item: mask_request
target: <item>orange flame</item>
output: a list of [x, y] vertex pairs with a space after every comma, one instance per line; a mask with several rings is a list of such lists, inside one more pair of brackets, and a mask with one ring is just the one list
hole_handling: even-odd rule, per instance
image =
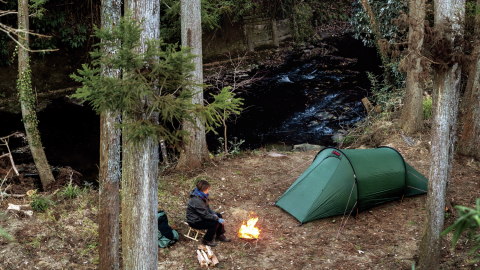
[[254, 225], [258, 222], [258, 218], [254, 212], [252, 210], [251, 214], [256, 216], [252, 218], [249, 213], [249, 219], [246, 223], [243, 220], [243, 224], [240, 229], [238, 233], [238, 237], [242, 238], [251, 239], [257, 239], [259, 236], [261, 230]]

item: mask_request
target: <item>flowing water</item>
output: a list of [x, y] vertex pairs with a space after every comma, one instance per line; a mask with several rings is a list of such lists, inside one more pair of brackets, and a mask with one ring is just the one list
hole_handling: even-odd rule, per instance
[[[365, 111], [360, 101], [363, 97], [368, 96], [369, 83], [366, 76], [365, 71], [379, 72], [380, 62], [374, 49], [366, 48], [358, 41], [347, 38], [329, 41], [339, 50], [330, 56], [313, 58], [305, 61], [298, 61], [299, 56], [294, 56], [285, 64], [278, 68], [268, 70], [263, 81], [253, 86], [248, 92], [240, 95], [245, 99], [245, 109], [237, 119], [228, 123], [228, 137], [230, 141], [235, 137], [245, 141], [243, 148], [254, 148], [271, 145], [290, 145], [308, 142], [314, 144], [330, 145], [335, 143], [332, 138], [333, 134], [354, 124], [365, 116]], [[99, 154], [99, 116], [87, 105], [80, 106], [70, 102], [69, 98], [53, 100], [43, 111], [38, 113], [39, 127], [47, 158], [51, 166], [70, 166], [84, 175], [84, 180], [94, 182], [98, 174]], [[21, 115], [0, 112], [0, 137], [8, 135], [16, 131], [24, 132]], [[209, 134], [207, 138], [210, 150], [214, 151], [219, 148], [217, 138], [222, 135], [223, 128], [219, 128], [220, 135]], [[34, 162], [31, 157], [17, 150], [14, 154], [17, 165]], [[11, 150], [25, 145], [21, 140], [11, 138], [10, 143]], [[359, 59], [354, 63], [347, 58]]]
[[[227, 126], [228, 141], [241, 140], [246, 140], [241, 147], [250, 149], [273, 146], [278, 147], [282, 145], [289, 149], [292, 145], [305, 143], [327, 145], [335, 145], [340, 136], [344, 136], [349, 127], [365, 117], [366, 111], [360, 99], [369, 96], [370, 83], [367, 78], [366, 71], [379, 73], [380, 62], [377, 56], [375, 49], [363, 47], [362, 43], [346, 36], [343, 40], [333, 40], [338, 51], [326, 56], [316, 57], [303, 61], [299, 61], [300, 56], [294, 56], [279, 68], [267, 70], [266, 77], [246, 92], [238, 95], [245, 99], [245, 108], [241, 115], [230, 121]], [[223, 129], [218, 129], [219, 135], [208, 134], [210, 149], [217, 138], [223, 135]]]

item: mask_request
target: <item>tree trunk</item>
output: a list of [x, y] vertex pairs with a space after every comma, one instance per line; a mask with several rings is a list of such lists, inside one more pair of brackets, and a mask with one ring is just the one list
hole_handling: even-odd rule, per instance
[[[181, 0], [181, 25], [182, 45], [192, 47], [192, 53], [199, 56], [193, 60], [195, 63], [195, 70], [193, 73], [194, 80], [199, 84], [203, 82], [202, 47], [201, 11], [201, 0]], [[205, 124], [197, 118], [196, 121], [196, 127], [190, 123], [184, 123], [183, 129], [189, 132], [189, 142], [183, 145], [179, 161], [177, 167], [179, 169], [191, 169], [201, 167], [209, 158], [205, 135]], [[203, 87], [196, 87], [192, 90], [196, 93], [191, 102], [203, 106]]]
[[368, 0], [361, 0], [362, 5], [369, 18], [370, 25], [372, 29], [375, 36], [375, 40], [377, 41], [382, 38], [378, 24], [376, 23], [375, 16], [371, 7]]
[[[122, 203], [122, 239], [123, 269], [158, 269], [157, 221], [158, 189], [158, 179], [159, 143], [151, 138], [146, 138], [143, 142], [136, 143], [130, 142], [123, 146]], [[125, 4], [125, 13], [131, 12], [133, 18], [139, 21], [144, 20], [142, 24], [141, 44], [137, 51], [146, 52], [146, 45], [145, 41], [149, 38], [160, 39], [160, 10], [159, 1], [139, 0], [127, 0]], [[151, 122], [158, 123], [158, 114], [152, 116]], [[141, 119], [135, 119], [126, 118], [122, 121], [132, 121]], [[142, 98], [145, 103], [149, 101]]]
[[[467, 114], [462, 135], [458, 145], [458, 152], [462, 154], [475, 157], [480, 160], [480, 56], [480, 41], [478, 28], [476, 31], [476, 40], [473, 55], [474, 61], [472, 61], [472, 66], [469, 74], [467, 86], [462, 102], [461, 108], [467, 108]], [[480, 0], [477, 0], [477, 7], [480, 6]], [[480, 22], [479, 18], [477, 16], [477, 24]]]
[[[18, 61], [19, 77], [17, 86], [19, 93], [19, 98], [21, 105], [22, 115], [27, 137], [32, 155], [40, 178], [44, 192], [48, 185], [55, 181], [43, 149], [38, 128], [38, 122], [35, 109], [35, 99], [32, 91], [31, 80], [31, 72], [29, 64], [29, 60], [28, 51], [19, 46], [18, 49]], [[29, 30], [28, 0], [18, 0], [18, 28], [27, 31]], [[29, 36], [24, 33], [19, 33], [19, 42], [27, 49], [29, 45]]]
[[480, 60], [479, 54], [480, 50], [480, 46], [476, 43], [472, 53], [472, 57], [473, 61], [471, 62], [468, 76], [467, 83], [463, 97], [460, 104], [460, 108], [464, 111], [468, 111], [473, 92], [475, 80], [476, 78], [478, 81], [478, 75], [479, 71], [478, 64]]
[[469, 75], [474, 77], [473, 80], [472, 94], [470, 98], [470, 102], [468, 104], [468, 109], [465, 123], [464, 125], [463, 132], [458, 144], [458, 152], [465, 155], [477, 157], [475, 158], [480, 159], [480, 80], [480, 61], [477, 61], [475, 68], [475, 73]]
[[409, 4], [410, 6], [410, 20], [413, 22], [409, 29], [408, 58], [404, 60], [408, 62], [409, 69], [408, 69], [406, 81], [406, 93], [402, 115], [400, 121], [403, 130], [408, 134], [414, 133], [423, 127], [423, 103], [422, 99], [423, 85], [423, 80], [419, 77], [423, 69], [421, 65], [421, 59], [420, 55], [423, 44], [424, 36], [425, 1], [426, 0], [410, 0]]
[[[472, 57], [473, 61], [471, 61], [468, 77], [466, 88], [462, 99], [460, 104], [460, 108], [464, 111], [468, 111], [471, 99], [473, 94], [474, 84], [475, 80], [478, 80], [479, 67], [480, 55], [480, 31], [475, 26], [475, 39], [474, 48], [472, 53]], [[476, 15], [475, 23], [479, 26], [480, 20], [480, 16]], [[476, 0], [477, 8], [480, 6], [480, 0]]]
[[[105, 112], [100, 117], [100, 179], [99, 198], [100, 202], [99, 217], [99, 270], [120, 269], [119, 260], [119, 183], [121, 179], [120, 156], [120, 131], [113, 125], [120, 122], [120, 116], [118, 112]], [[118, 23], [121, 15], [121, 0], [102, 0], [101, 13], [101, 22], [104, 29], [111, 28]], [[117, 77], [121, 75], [119, 70], [113, 70], [108, 67], [103, 67], [102, 76]], [[112, 54], [116, 52], [114, 48], [104, 47], [104, 51]]]
[[375, 19], [375, 15], [369, 3], [369, 0], [361, 0], [362, 6], [364, 9], [369, 19], [369, 22], [372, 29], [372, 31], [374, 35], [374, 42], [378, 52], [381, 58], [382, 64], [384, 71], [385, 76], [385, 80], [389, 85], [391, 78], [391, 73], [387, 68], [388, 60], [388, 56], [385, 51], [381, 49], [381, 46], [380, 41], [382, 38], [382, 34], [381, 34], [379, 26]]
[[[454, 149], [456, 124], [458, 108], [459, 90], [461, 74], [460, 64], [456, 63], [446, 70], [437, 69], [434, 76], [433, 111], [433, 115], [431, 156], [426, 211], [426, 219], [420, 247], [420, 254], [419, 269], [423, 270], [430, 269], [438, 269], [440, 258], [440, 233], [444, 230], [445, 207], [445, 196], [448, 182], [450, 181]], [[435, 27], [439, 29], [445, 28], [447, 18], [453, 21], [455, 14], [464, 7], [464, 0], [439, 0], [435, 2]], [[459, 25], [452, 25], [455, 29]]]

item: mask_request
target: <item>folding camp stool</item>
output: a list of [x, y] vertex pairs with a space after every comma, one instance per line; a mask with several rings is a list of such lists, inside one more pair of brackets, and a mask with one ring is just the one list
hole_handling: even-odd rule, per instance
[[[193, 240], [198, 241], [198, 234], [205, 235], [205, 232], [203, 232], [200, 230], [192, 228], [190, 226], [187, 222], [182, 222], [185, 224], [190, 227], [189, 228], [189, 230], [187, 234], [184, 234], [184, 236], [188, 238]], [[192, 235], [189, 234], [192, 232]]]

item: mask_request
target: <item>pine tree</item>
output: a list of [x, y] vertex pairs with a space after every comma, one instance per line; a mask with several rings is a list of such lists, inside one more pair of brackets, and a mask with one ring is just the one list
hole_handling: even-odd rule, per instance
[[[189, 133], [178, 128], [178, 123], [188, 122], [195, 125], [195, 117], [206, 123], [206, 130], [209, 131], [221, 124], [216, 111], [239, 112], [240, 100], [236, 98], [225, 88], [209, 106], [201, 107], [191, 102], [194, 93], [192, 89], [199, 84], [191, 79], [191, 72], [194, 68], [192, 60], [195, 56], [190, 52], [190, 48], [166, 44], [160, 39], [146, 39], [142, 34], [141, 21], [131, 19], [128, 14], [121, 19], [117, 27], [102, 29], [95, 28], [95, 36], [102, 41], [95, 46], [112, 48], [116, 54], [96, 49], [92, 54], [92, 66], [84, 64], [82, 69], [71, 77], [82, 83], [83, 87], [77, 90], [75, 97], [87, 102], [100, 114], [110, 111], [120, 111], [124, 117], [122, 123], [115, 124], [116, 128], [121, 128], [123, 137], [122, 214], [122, 244], [124, 269], [136, 269], [153, 267], [154, 257], [142, 257], [147, 253], [157, 257], [156, 252], [152, 253], [157, 247], [156, 238], [156, 224], [158, 168], [158, 143], [162, 138], [172, 145], [178, 147], [180, 141], [187, 139]], [[124, 77], [102, 76], [103, 67], [108, 67], [113, 70], [122, 70]]]

